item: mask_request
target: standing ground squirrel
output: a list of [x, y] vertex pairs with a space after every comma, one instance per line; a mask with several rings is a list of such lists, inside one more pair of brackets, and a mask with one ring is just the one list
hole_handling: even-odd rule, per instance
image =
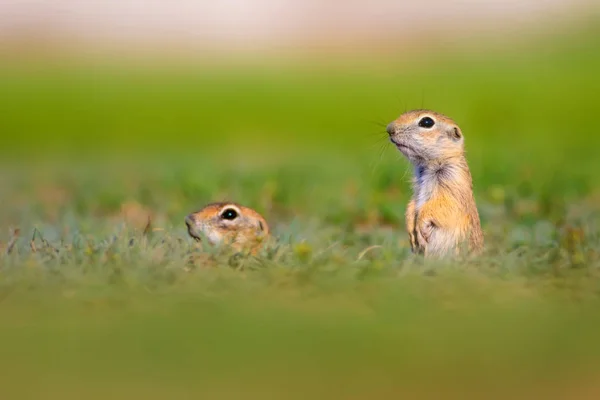
[[249, 250], [251, 254], [256, 254], [264, 242], [269, 236], [269, 227], [265, 220], [260, 214], [253, 210], [235, 203], [227, 202], [210, 203], [200, 210], [188, 215], [185, 219], [189, 235], [198, 241], [205, 237], [210, 245], [229, 245], [236, 251]]
[[455, 122], [444, 115], [428, 110], [413, 110], [403, 114], [386, 127], [391, 141], [414, 166], [413, 196], [408, 204], [406, 212], [406, 224], [410, 239], [412, 251], [427, 256], [439, 257], [452, 254], [459, 255], [462, 244], [468, 239], [469, 252], [478, 253], [482, 250], [484, 242], [480, 221], [473, 194], [472, 177], [465, 158], [463, 134]]

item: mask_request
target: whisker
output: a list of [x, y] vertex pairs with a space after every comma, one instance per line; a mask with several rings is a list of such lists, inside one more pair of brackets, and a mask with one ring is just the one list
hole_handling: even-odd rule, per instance
[[385, 151], [388, 147], [388, 143], [384, 142], [382, 142], [378, 152], [379, 154], [378, 158], [374, 160], [371, 169], [371, 175], [373, 175], [375, 171], [375, 170], [380, 164], [383, 158], [383, 155]]
[[[400, 162], [401, 162], [405, 163], [405, 168], [404, 171], [403, 175], [400, 177], [400, 181], [404, 181], [408, 173], [412, 178], [412, 172], [411, 174], [412, 166], [410, 163], [406, 163], [406, 161], [402, 154], [397, 154], [397, 156]], [[407, 181], [410, 182], [410, 179]], [[399, 150], [398, 153], [400, 153]]]
[[383, 157], [383, 155], [385, 151], [388, 147], [387, 148], [387, 143], [382, 143], [381, 147], [380, 145], [379, 156], [379, 161], [381, 161]]
[[373, 132], [366, 134], [372, 137], [377, 135], [378, 139], [385, 138], [387, 138], [388, 135], [387, 132], [378, 131], [374, 132]]
[[377, 152], [381, 152], [381, 147], [383, 147], [385, 146], [385, 142], [378, 140], [378, 141], [372, 144], [371, 147], [372, 148], [376, 148], [378, 149]]
[[[405, 179], [407, 175], [411, 169], [411, 165], [406, 165], [404, 173], [400, 179], [401, 180], [405, 180]], [[407, 181], [410, 182], [410, 179]]]
[[373, 120], [369, 120], [368, 122], [377, 126], [385, 129], [387, 126], [388, 125], [382, 122]]

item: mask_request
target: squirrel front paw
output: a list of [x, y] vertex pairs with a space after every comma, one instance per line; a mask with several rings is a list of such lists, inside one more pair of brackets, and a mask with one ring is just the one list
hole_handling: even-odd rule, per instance
[[431, 220], [425, 220], [417, 225], [416, 232], [417, 236], [417, 240], [420, 245], [424, 247], [428, 244], [434, 231], [437, 227], [435, 223]]

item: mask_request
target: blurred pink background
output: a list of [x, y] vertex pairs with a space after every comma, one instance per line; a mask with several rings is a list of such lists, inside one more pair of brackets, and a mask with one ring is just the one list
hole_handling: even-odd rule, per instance
[[0, 4], [0, 45], [15, 50], [27, 47], [62, 46], [81, 49], [92, 47], [96, 49], [162, 50], [179, 48], [214, 49], [228, 51], [307, 47], [330, 44], [337, 46], [372, 46], [379, 44], [412, 41], [431, 34], [453, 37], [476, 32], [513, 32], [524, 29], [538, 29], [556, 22], [563, 22], [573, 15], [588, 12], [598, 4], [594, 0], [518, 0], [498, 1], [474, 0], [452, 1], [437, 0], [407, 1], [377, 0], [364, 1], [300, 0], [173, 0], [2, 0]]

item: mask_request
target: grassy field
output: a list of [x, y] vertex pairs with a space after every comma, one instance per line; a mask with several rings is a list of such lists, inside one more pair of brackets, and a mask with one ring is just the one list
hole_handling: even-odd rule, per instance
[[[386, 398], [599, 398], [600, 316], [600, 136], [595, 133], [600, 101], [600, 34], [596, 27], [513, 45], [419, 55], [355, 60], [328, 64], [283, 62], [220, 67], [150, 67], [5, 63], [0, 69], [0, 166], [0, 397], [8, 399], [70, 398], [347, 399]], [[384, 126], [405, 109], [428, 107], [452, 116], [463, 128], [487, 245], [483, 258], [459, 265], [427, 265], [410, 254], [402, 223], [411, 172], [403, 157], [388, 144]], [[260, 210], [271, 224], [278, 242], [257, 258], [238, 258], [199, 247], [186, 236], [183, 216], [209, 202], [228, 198]]]

